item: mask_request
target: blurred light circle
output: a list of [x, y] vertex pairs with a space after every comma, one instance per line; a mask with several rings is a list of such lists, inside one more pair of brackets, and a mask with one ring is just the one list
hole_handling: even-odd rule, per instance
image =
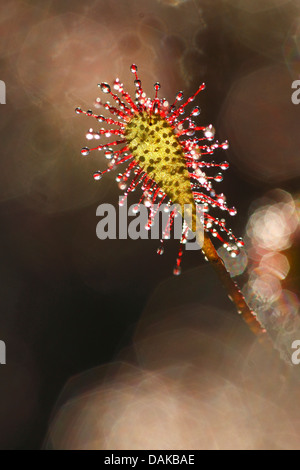
[[[104, 25], [101, 25], [101, 34], [99, 34], [99, 23], [72, 13], [65, 13], [54, 17], [50, 17], [32, 26], [24, 37], [21, 49], [16, 62], [17, 70], [20, 82], [33, 101], [47, 100], [54, 100], [72, 91], [82, 92], [83, 84], [90, 88], [92, 82], [97, 83], [100, 74], [104, 75], [107, 70], [107, 63], [110, 51], [114, 45], [113, 32]], [[113, 63], [109, 73], [115, 73]]]
[[288, 260], [286, 256], [280, 253], [275, 252], [271, 252], [264, 255], [260, 262], [260, 268], [265, 272], [275, 276], [280, 280], [285, 279], [289, 271], [290, 267]]
[[252, 214], [247, 225], [247, 234], [252, 240], [252, 245], [259, 244], [262, 248], [273, 251], [287, 249], [291, 244], [290, 236], [293, 232], [286, 222], [284, 215], [276, 205], [264, 206], [260, 208]]
[[299, 108], [291, 102], [291, 77], [285, 68], [278, 66], [271, 66], [256, 71], [239, 79], [232, 87], [224, 104], [220, 119], [223, 134], [227, 136], [231, 146], [231, 157], [242, 171], [247, 174], [249, 178], [254, 178], [263, 182], [267, 180], [273, 182], [284, 181], [290, 178], [294, 178], [300, 175], [300, 165], [299, 152], [300, 144], [299, 121]]
[[279, 297], [274, 304], [274, 308], [278, 313], [281, 317], [285, 317], [289, 316], [293, 317], [297, 315], [299, 313], [300, 307], [300, 302], [298, 296], [294, 293], [286, 289], [283, 289]]
[[269, 274], [266, 274], [255, 269], [252, 271], [248, 282], [254, 294], [262, 301], [270, 304], [279, 297], [282, 289], [280, 282], [276, 277]]

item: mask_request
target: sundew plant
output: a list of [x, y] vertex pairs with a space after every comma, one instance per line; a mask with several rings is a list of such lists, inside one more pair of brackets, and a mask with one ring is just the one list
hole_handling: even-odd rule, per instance
[[215, 139], [215, 128], [210, 124], [199, 125], [194, 121], [200, 114], [200, 107], [191, 105], [196, 96], [205, 89], [205, 83], [201, 84], [194, 94], [184, 101], [183, 91], [179, 91], [172, 103], [158, 96], [161, 86], [159, 82], [154, 83], [155, 98], [148, 97], [144, 91], [138, 73], [137, 65], [133, 64], [130, 69], [133, 74], [136, 90], [134, 98], [125, 90], [121, 81], [117, 77], [112, 87], [104, 81], [98, 85], [104, 94], [110, 97], [111, 101], [102, 102], [99, 98], [98, 104], [113, 115], [113, 119], [89, 110], [85, 111], [78, 107], [74, 111], [92, 118], [107, 126], [96, 130], [90, 127], [85, 137], [90, 141], [108, 138], [106, 142], [93, 147], [82, 147], [81, 154], [85, 157], [93, 151], [103, 151], [108, 163], [108, 169], [94, 172], [94, 180], [100, 180], [104, 174], [115, 169], [124, 164], [123, 171], [117, 175], [116, 179], [124, 195], [120, 202], [121, 205], [129, 193], [141, 186], [143, 196], [137, 202], [136, 213], [140, 204], [145, 204], [149, 209], [149, 218], [146, 228], [150, 229], [157, 211], [153, 207], [159, 208], [163, 203], [170, 207], [168, 221], [157, 252], [163, 254], [164, 235], [169, 234], [176, 214], [173, 204], [178, 205], [183, 211], [187, 204], [191, 208], [190, 223], [183, 222], [179, 250], [174, 270], [175, 275], [180, 274], [182, 255], [189, 231], [195, 229], [197, 208], [200, 204], [203, 209], [203, 221], [204, 235], [196, 231], [196, 235], [205, 258], [214, 268], [227, 291], [230, 299], [251, 330], [265, 344], [270, 345], [269, 338], [264, 327], [260, 324], [254, 311], [250, 309], [241, 291], [226, 269], [223, 261], [217, 253], [212, 239], [219, 240], [234, 259], [244, 244], [242, 239], [236, 237], [227, 225], [224, 215], [234, 216], [237, 212], [236, 208], [228, 205], [224, 194], [217, 191], [215, 187], [223, 178], [222, 172], [229, 168], [228, 161], [213, 161], [215, 150], [228, 150], [228, 141], [220, 143]]

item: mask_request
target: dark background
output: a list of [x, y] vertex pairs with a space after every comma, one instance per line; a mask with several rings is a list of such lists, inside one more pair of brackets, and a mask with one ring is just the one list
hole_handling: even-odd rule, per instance
[[[84, 134], [93, 123], [73, 112], [77, 105], [89, 110], [98, 94], [97, 83], [120, 77], [129, 90], [133, 91], [130, 63], [137, 63], [145, 90], [152, 95], [154, 82], [158, 80], [162, 83], [161, 95], [171, 100], [177, 91], [183, 89], [187, 97], [204, 80], [208, 88], [196, 99], [202, 110], [199, 121], [216, 125], [218, 139], [228, 138], [231, 146], [226, 155], [215, 157], [229, 160], [231, 168], [225, 175], [222, 190], [240, 212], [231, 223], [237, 236], [243, 235], [252, 202], [270, 189], [279, 187], [295, 195], [299, 189], [299, 108], [291, 103], [291, 84], [300, 74], [300, 5], [298, 1], [202, 0], [105, 1], [69, 2], [47, 0], [42, 2], [26, 1], [10, 1], [0, 7], [0, 79], [5, 81], [7, 100], [0, 110], [1, 168], [0, 177], [1, 254], [0, 271], [0, 339], [6, 342], [8, 364], [0, 367], [0, 448], [37, 449], [42, 446], [53, 407], [66, 381], [80, 372], [111, 361], [122, 347], [129, 345], [137, 322], [154, 289], [168, 278], [170, 290], [178, 291], [183, 278], [172, 278], [172, 272], [178, 245], [171, 240], [161, 258], [156, 255], [157, 241], [101, 241], [96, 238], [96, 207], [103, 202], [117, 204], [119, 190], [112, 173], [99, 182], [93, 182], [93, 172], [105, 166], [104, 157], [99, 153], [86, 159], [81, 158], [80, 150], [85, 144]], [[208, 280], [205, 302], [232, 314], [233, 309], [209, 267], [205, 266], [202, 276]], [[198, 252], [186, 252], [183, 262], [183, 273], [193, 269], [205, 263]], [[290, 251], [291, 286], [297, 291], [299, 253], [295, 247]]]

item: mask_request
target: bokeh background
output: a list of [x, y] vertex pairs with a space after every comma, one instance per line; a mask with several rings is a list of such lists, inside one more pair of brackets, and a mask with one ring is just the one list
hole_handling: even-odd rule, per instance
[[184, 90], [186, 96], [205, 80], [207, 88], [196, 100], [201, 109], [200, 122], [216, 125], [218, 139], [229, 139], [230, 150], [215, 157], [228, 160], [232, 166], [219, 186], [239, 212], [231, 222], [235, 233], [246, 238], [246, 249], [234, 262], [219, 250], [251, 303], [270, 330], [282, 358], [289, 361], [292, 340], [300, 338], [299, 315], [300, 106], [291, 104], [292, 81], [300, 78], [300, 2], [296, 0], [146, 0], [28, 1], [12, 0], [0, 4], [0, 79], [6, 83], [7, 104], [0, 106], [1, 171], [0, 176], [1, 257], [0, 270], [0, 337], [7, 345], [7, 365], [0, 367], [0, 449], [77, 448], [120, 449], [275, 448], [300, 448], [299, 365], [284, 369], [259, 346], [236, 313], [216, 277], [197, 252], [186, 252], [181, 277], [171, 276], [178, 245], [170, 240], [163, 256], [156, 256], [157, 241], [98, 240], [96, 236], [96, 207], [103, 202], [117, 204], [119, 191], [112, 172], [96, 183], [91, 175], [106, 165], [100, 153], [83, 159], [80, 154], [91, 121], [74, 113], [75, 107], [92, 108], [99, 94], [98, 83], [120, 77], [130, 92], [134, 90], [129, 65], [137, 63], [145, 92], [153, 94], [153, 82], [161, 81], [161, 95], [171, 100], [177, 90]]

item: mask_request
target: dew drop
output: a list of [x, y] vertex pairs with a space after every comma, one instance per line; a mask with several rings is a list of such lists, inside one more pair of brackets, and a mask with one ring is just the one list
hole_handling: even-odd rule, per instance
[[103, 81], [100, 85], [101, 89], [103, 93], [110, 93], [111, 91], [110, 85], [108, 83], [104, 82]]
[[86, 139], [88, 140], [92, 140], [94, 137], [94, 133], [92, 128], [90, 128], [88, 132], [86, 134]]
[[237, 241], [237, 246], [239, 247], [243, 247], [245, 244], [242, 238], [239, 238]]
[[197, 116], [199, 115], [201, 111], [200, 107], [197, 106], [193, 108], [192, 113], [191, 111], [192, 116]]
[[132, 73], [136, 73], [138, 69], [136, 65], [134, 64], [132, 64], [130, 68], [130, 70]]
[[143, 201], [143, 203], [146, 207], [150, 208], [148, 207], [151, 207], [152, 203], [151, 199], [147, 198], [146, 197]]
[[127, 187], [126, 183], [122, 181], [118, 184], [120, 190], [122, 190], [122, 191], [126, 189]]
[[220, 173], [219, 172], [216, 176], [215, 174], [214, 181], [219, 182], [223, 181], [223, 175]]
[[83, 147], [81, 150], [81, 154], [84, 156], [85, 156], [89, 155], [90, 151], [91, 150], [87, 147]]
[[140, 88], [141, 86], [141, 80], [137, 79], [134, 81], [134, 83], [136, 87], [136, 88]]
[[180, 275], [181, 273], [181, 268], [179, 267], [175, 267], [173, 270], [173, 274], [176, 275]]
[[158, 82], [157, 81], [154, 85], [154, 87], [155, 91], [159, 91], [161, 87], [161, 84]]
[[95, 172], [93, 176], [96, 181], [100, 180], [102, 177], [102, 172], [98, 171], [99, 172]]
[[98, 96], [98, 98], [96, 98], [94, 105], [96, 108], [100, 108], [101, 106], [101, 100]]
[[237, 213], [237, 209], [234, 207], [233, 207], [228, 210], [228, 211], [231, 216], [235, 216]]
[[222, 149], [227, 150], [229, 148], [229, 144], [227, 140], [221, 144]]
[[119, 78], [117, 78], [114, 80], [114, 84], [113, 86], [116, 91], [119, 91], [121, 86]]
[[159, 111], [159, 105], [156, 101], [153, 106], [153, 110], [154, 114], [157, 114]]
[[106, 159], [111, 160], [113, 156], [113, 152], [110, 148], [108, 151], [107, 149], [104, 153]]
[[75, 111], [77, 114], [81, 114], [82, 113], [82, 109], [79, 107], [77, 107], [76, 106]]
[[215, 134], [215, 130], [213, 126], [211, 125], [207, 126], [204, 130], [204, 135], [208, 140], [212, 140], [213, 139]]
[[176, 97], [176, 101], [180, 101], [182, 100], [184, 96], [182, 91], [181, 91], [177, 93]]
[[220, 168], [223, 170], [227, 170], [229, 167], [229, 163], [226, 161], [225, 161], [220, 164]]
[[163, 247], [159, 247], [157, 250], [157, 254], [162, 255], [164, 254], [164, 248]]
[[224, 204], [224, 203], [226, 200], [226, 198], [224, 194], [222, 193], [221, 193], [217, 195], [217, 199], [219, 203]]

